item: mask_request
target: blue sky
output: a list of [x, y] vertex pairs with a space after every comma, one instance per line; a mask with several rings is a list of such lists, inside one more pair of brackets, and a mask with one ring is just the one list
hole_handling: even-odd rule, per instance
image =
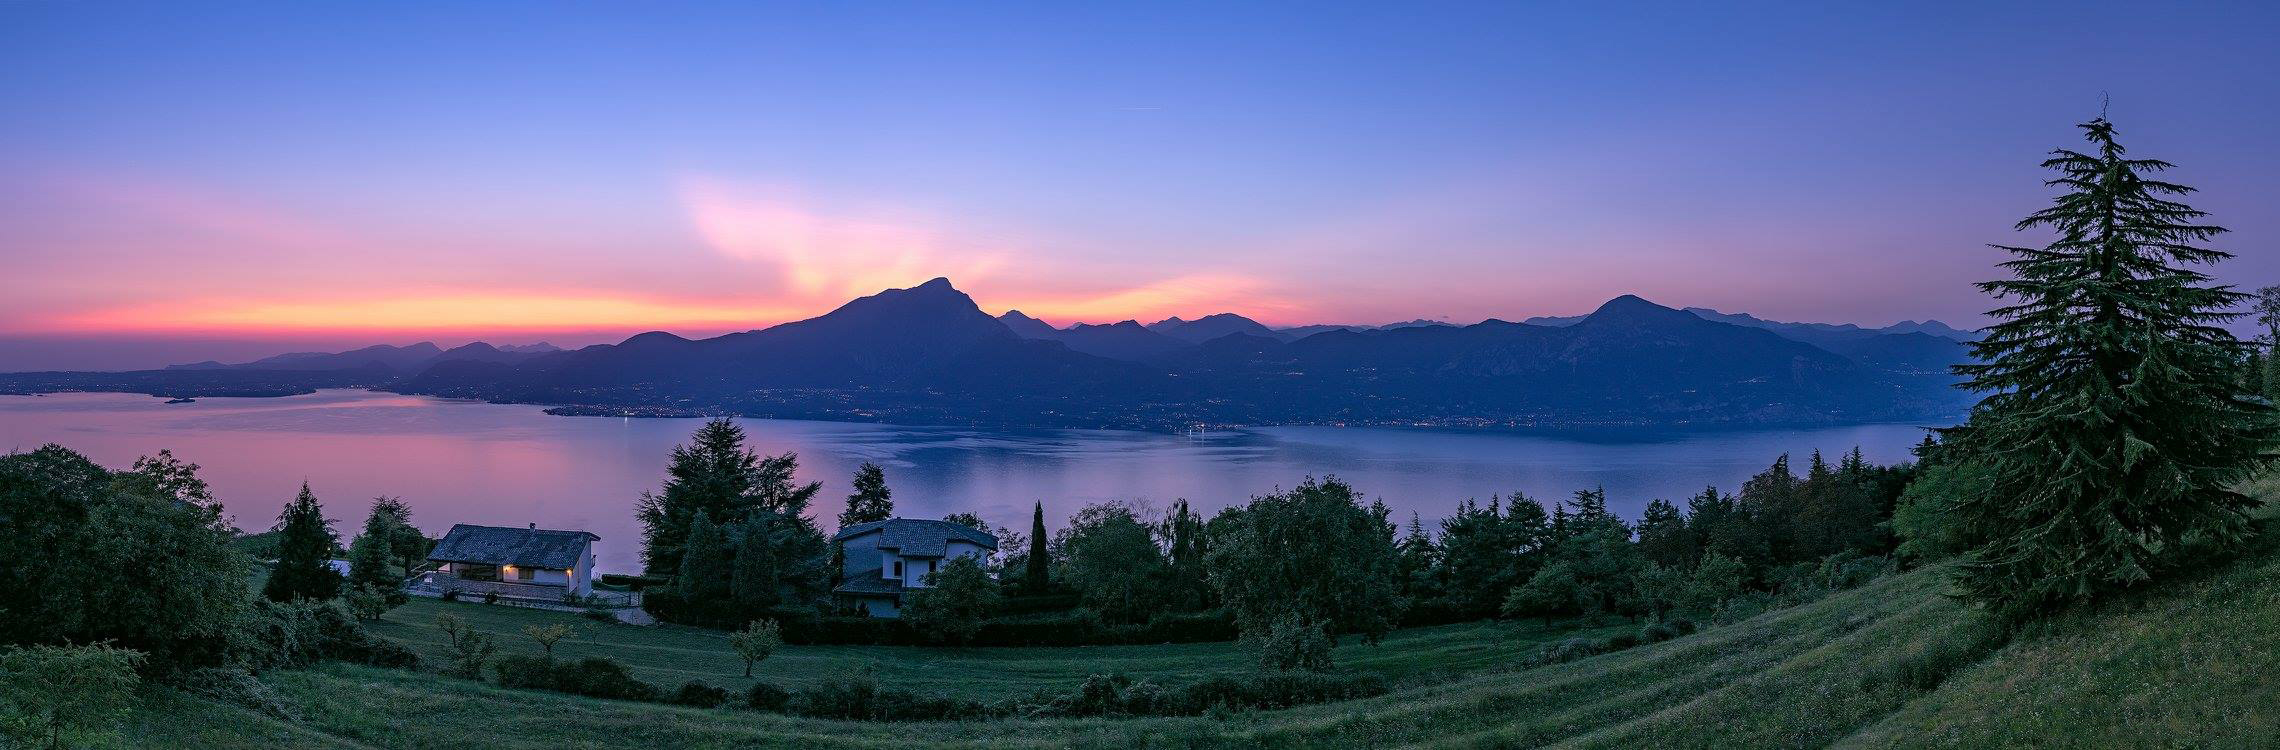
[[1990, 304], [1969, 286], [1995, 272], [1988, 242], [2017, 242], [2008, 225], [2049, 198], [2034, 164], [2111, 96], [2111, 115], [2137, 154], [2173, 160], [2242, 257], [2217, 273], [2247, 287], [2280, 282], [2273, 124], [2280, 111], [2280, 14], [2267, 5], [2051, 4], [1569, 5], [1337, 4], [124, 4], [29, 2], [0, 7], [0, 253], [17, 272], [0, 281], [0, 336], [605, 337], [654, 327], [703, 334], [818, 314], [851, 295], [947, 275], [993, 312], [1015, 306], [1060, 323], [1238, 311], [1276, 324], [1575, 314], [1619, 293], [1782, 318], [1880, 323], [1932, 316], [1972, 324]]

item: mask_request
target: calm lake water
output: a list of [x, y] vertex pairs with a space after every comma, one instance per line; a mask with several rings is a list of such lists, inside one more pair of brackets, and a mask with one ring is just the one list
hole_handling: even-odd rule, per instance
[[[1393, 507], [1404, 521], [1414, 511], [1431, 523], [1462, 500], [1521, 492], [1549, 501], [1595, 485], [1607, 488], [1612, 508], [1632, 518], [1654, 497], [1678, 500], [1711, 483], [1729, 492], [1781, 454], [1840, 453], [1858, 445], [1876, 463], [1904, 460], [1925, 430], [1912, 424], [1774, 430], [1625, 430], [1493, 432], [1384, 428], [1272, 427], [1183, 435], [1109, 430], [992, 430], [776, 420], [741, 420], [757, 451], [799, 453], [802, 478], [825, 483], [814, 512], [827, 528], [837, 516], [855, 466], [868, 460], [885, 466], [899, 514], [922, 518], [970, 510], [997, 524], [1027, 529], [1032, 501], [1042, 501], [1055, 528], [1080, 505], [1106, 500], [1133, 500], [1159, 508], [1180, 497], [1207, 513], [1315, 475], [1336, 475]], [[631, 515], [638, 495], [661, 484], [669, 450], [698, 426], [698, 420], [554, 417], [533, 406], [485, 404], [349, 390], [273, 399], [212, 398], [182, 405], [133, 394], [0, 395], [0, 450], [26, 450], [57, 442], [115, 468], [163, 448], [197, 464], [242, 529], [266, 529], [306, 478], [343, 534], [354, 534], [370, 497], [395, 494], [411, 502], [418, 526], [435, 535], [457, 522], [587, 529], [598, 534], [601, 569], [630, 572], [638, 568], [638, 527]]]

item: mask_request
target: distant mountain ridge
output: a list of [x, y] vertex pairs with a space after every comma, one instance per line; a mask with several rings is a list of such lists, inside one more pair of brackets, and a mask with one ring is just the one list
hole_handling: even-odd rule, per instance
[[476, 343], [441, 352], [432, 343], [274, 357], [249, 363], [126, 373], [0, 374], [0, 391], [107, 389], [186, 395], [228, 389], [238, 393], [352, 385], [409, 393], [550, 405], [555, 413], [674, 415], [733, 413], [751, 416], [1009, 426], [1162, 427], [1193, 424], [1428, 424], [1463, 426], [1817, 423], [1950, 418], [1966, 403], [1945, 368], [1963, 354], [1961, 343], [1915, 331], [1896, 333], [1731, 322], [1625, 295], [1558, 326], [1488, 320], [1465, 327], [1425, 320], [1379, 326], [1313, 326], [1276, 330], [1234, 313], [1058, 328], [1016, 311], [990, 316], [945, 278], [859, 298], [816, 318], [702, 340], [655, 331], [572, 351], [513, 350]]

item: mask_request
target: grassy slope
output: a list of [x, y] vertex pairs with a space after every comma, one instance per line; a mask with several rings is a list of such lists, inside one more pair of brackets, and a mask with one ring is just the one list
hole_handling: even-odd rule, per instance
[[[2280, 534], [2269, 529], [2259, 552], [2211, 574], [2068, 618], [1996, 651], [1992, 629], [1945, 596], [1939, 570], [1920, 571], [1696, 636], [1564, 665], [1521, 671], [1490, 669], [1361, 701], [1217, 719], [1006, 721], [919, 725], [887, 725], [801, 720], [734, 710], [701, 711], [506, 690], [420, 673], [342, 666], [276, 675], [271, 681], [307, 713], [299, 728], [184, 698], [162, 703], [137, 721], [168, 726], [152, 746], [232, 746], [204, 741], [238, 731], [263, 734], [236, 747], [800, 747], [903, 747], [920, 738], [949, 747], [1601, 747], [2040, 746], [2269, 746], [2280, 733]], [[802, 673], [771, 676], [789, 684], [845, 661], [879, 658], [883, 675], [910, 675], [936, 669], [990, 682], [992, 691], [1062, 681], [1084, 669], [1052, 669], [1052, 651], [1100, 667], [1130, 656], [1133, 674], [1241, 670], [1240, 656], [1226, 646], [1192, 646], [1038, 650], [1034, 665], [1021, 653], [854, 649], [784, 658]], [[1459, 628], [1407, 633], [1380, 652], [1349, 645], [1339, 656], [1349, 665], [1413, 663], [1424, 669], [1464, 669], [1507, 658], [1517, 647], [1464, 647], [1490, 631]], [[635, 630], [643, 641], [708, 635]], [[673, 659], [660, 657], [643, 669], [669, 675]], [[321, 741], [290, 740], [296, 728], [321, 733]]]
[[[924, 693], [996, 700], [1043, 689], [1063, 692], [1092, 674], [1122, 673], [1134, 678], [1179, 683], [1214, 674], [1242, 675], [1252, 668], [1251, 658], [1235, 643], [1204, 643], [1144, 646], [949, 649], [872, 646], [787, 646], [755, 669], [755, 677], [790, 689], [833, 676], [851, 675], [871, 664], [880, 682]], [[694, 679], [740, 691], [751, 685], [720, 631], [673, 626], [643, 627], [598, 623], [573, 614], [418, 598], [386, 615], [373, 630], [413, 645], [430, 663], [442, 663], [445, 644], [435, 619], [447, 611], [494, 637], [504, 653], [539, 653], [539, 647], [521, 632], [524, 625], [570, 623], [578, 632], [555, 647], [558, 658], [603, 655], [629, 664], [639, 678], [671, 689]], [[1474, 672], [1511, 663], [1548, 640], [1635, 631], [1631, 624], [1585, 629], [1480, 623], [1398, 631], [1375, 648], [1349, 638], [1334, 653], [1341, 666], [1381, 673], [1397, 680]]]

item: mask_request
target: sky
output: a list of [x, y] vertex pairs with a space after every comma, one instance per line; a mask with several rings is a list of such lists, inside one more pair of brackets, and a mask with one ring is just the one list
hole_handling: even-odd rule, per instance
[[2105, 107], [2135, 155], [2171, 160], [2239, 257], [2213, 273], [2246, 288], [2280, 283], [2280, 161], [2279, 10], [2272, 5], [1927, 3], [1717, 4], [941, 3], [737, 4], [0, 2], [0, 369], [119, 368], [377, 343], [595, 343], [650, 329], [704, 336], [818, 315], [853, 297], [945, 275], [993, 314], [1013, 307], [1058, 324], [1238, 312], [1275, 325], [1579, 314], [1618, 294], [1790, 320], [1884, 323], [1925, 317], [1978, 326], [1990, 304], [1971, 284], [1994, 276], [2013, 222], [2050, 200], [2036, 163]]

